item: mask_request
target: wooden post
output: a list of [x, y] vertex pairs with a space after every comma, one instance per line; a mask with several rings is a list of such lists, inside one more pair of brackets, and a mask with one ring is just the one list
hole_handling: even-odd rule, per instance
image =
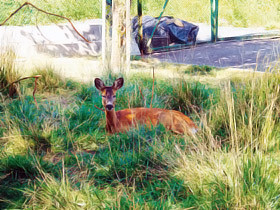
[[212, 42], [216, 42], [218, 39], [218, 0], [210, 0], [211, 6], [211, 40]]
[[127, 74], [130, 70], [130, 65], [131, 49], [131, 27], [130, 10], [130, 1], [132, 0], [126, 0], [126, 72]]
[[130, 20], [130, 2], [127, 0], [113, 0], [112, 9], [112, 40], [111, 63], [111, 70], [113, 74], [122, 74], [129, 68], [128, 59], [130, 59], [130, 42], [130, 33], [131, 35], [130, 29], [131, 25]]
[[106, 0], [102, 0], [102, 65], [103, 71], [105, 70], [107, 69], [105, 69], [107, 65], [106, 64]]
[[111, 66], [112, 73], [116, 73], [120, 71], [120, 46], [119, 31], [120, 19], [119, 21], [120, 16], [120, 12], [118, 11], [119, 5], [119, 0], [113, 0], [112, 3], [112, 39], [111, 58]]

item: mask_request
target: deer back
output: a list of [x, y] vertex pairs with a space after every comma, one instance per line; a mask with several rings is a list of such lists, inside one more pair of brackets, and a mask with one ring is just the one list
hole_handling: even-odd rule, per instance
[[178, 111], [155, 108], [134, 108], [132, 109], [126, 109], [118, 111], [116, 113], [118, 121], [118, 125], [121, 131], [128, 130], [129, 128], [138, 124], [144, 124], [149, 127], [154, 126], [161, 124], [167, 129], [179, 134], [184, 134], [196, 133], [198, 128], [191, 119], [182, 113]]

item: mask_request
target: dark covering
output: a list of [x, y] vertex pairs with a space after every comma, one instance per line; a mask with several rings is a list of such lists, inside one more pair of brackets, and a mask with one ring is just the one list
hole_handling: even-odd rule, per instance
[[[167, 16], [161, 17], [161, 19], [157, 27], [152, 40], [150, 47], [155, 48], [174, 45], [179, 44], [195, 44], [197, 35], [199, 30], [199, 27], [186, 21]], [[149, 16], [143, 16], [142, 20], [143, 30], [143, 42], [144, 40], [143, 49], [144, 53], [149, 53], [150, 51], [148, 48], [147, 43], [152, 34], [152, 32], [158, 20], [159, 19]], [[133, 35], [139, 47], [140, 51], [141, 51], [140, 43], [139, 42], [140, 38], [138, 36], [138, 18], [137, 16], [133, 18], [132, 23]]]

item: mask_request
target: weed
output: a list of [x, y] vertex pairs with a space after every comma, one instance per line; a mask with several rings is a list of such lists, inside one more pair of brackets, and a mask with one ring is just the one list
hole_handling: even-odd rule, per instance
[[[93, 0], [88, 1], [84, 0], [78, 2], [73, 0], [68, 1], [64, 0], [55, 1], [53, 0], [48, 1], [36, 0], [31, 0], [30, 3], [32, 3], [39, 8], [44, 10], [44, 11], [52, 13], [61, 15], [69, 18], [72, 20], [77, 20], [92, 19], [101, 18], [101, 1]], [[15, 17], [10, 20], [7, 24], [14, 25], [28, 25], [56, 23], [61, 22], [66, 20], [56, 17], [47, 15], [38, 11], [31, 7], [25, 7], [15, 15]], [[26, 1], [22, 0], [16, 2], [11, 0], [5, 1], [0, 1], [0, 14], [1, 12], [0, 20], [1, 23], [6, 18], [13, 12], [22, 4]]]
[[193, 66], [189, 66], [184, 72], [185, 74], [198, 75], [206, 75], [211, 74], [209, 75], [213, 74], [211, 75], [215, 74], [213, 73], [215, 68], [213, 67], [206, 66], [192, 65]]
[[17, 81], [19, 78], [19, 74], [15, 67], [15, 62], [16, 56], [14, 52], [10, 50], [9, 50], [4, 53], [0, 55], [0, 88], [1, 92], [5, 94], [9, 94], [10, 97], [13, 97], [19, 95], [19, 85], [13, 82]]
[[54, 171], [50, 165], [45, 162], [41, 159], [37, 159], [34, 155], [26, 154], [28, 155], [22, 155], [8, 156], [1, 158], [0, 163], [0, 178], [1, 176], [0, 195], [1, 199], [0, 204], [1, 208], [21, 208], [25, 200], [23, 196], [25, 189], [32, 185], [37, 178], [41, 177], [42, 170], [46, 170], [47, 172]]
[[[156, 79], [153, 100], [153, 107], [176, 109], [189, 115], [200, 127], [200, 131], [194, 136], [183, 136], [172, 133], [160, 125], [150, 129], [144, 126], [133, 128], [124, 133], [109, 135], [105, 132], [105, 114], [93, 106], [101, 107], [101, 97], [95, 88], [87, 84], [79, 84], [58, 79], [51, 72], [47, 74], [38, 93], [38, 106], [36, 106], [30, 93], [33, 89], [28, 83], [24, 83], [22, 96], [17, 99], [2, 98], [0, 108], [0, 183], [1, 208], [56, 208], [83, 209], [96, 208], [119, 209], [129, 208], [144, 209], [188, 209], [231, 209], [235, 208], [246, 209], [278, 209], [280, 188], [279, 181], [279, 170], [280, 104], [279, 91], [280, 77], [278, 71], [257, 75], [229, 78], [225, 81], [203, 82], [180, 79], [169, 80], [163, 79]], [[125, 85], [118, 93], [116, 107], [120, 109], [141, 106], [150, 107], [153, 81], [149, 78], [138, 76], [126, 79]], [[55, 89], [43, 87], [50, 84], [54, 84]], [[63, 92], [63, 95], [53, 94]], [[105, 82], [110, 85], [111, 80]]]
[[188, 83], [184, 81], [180, 81], [174, 86], [173, 87], [173, 94], [168, 95], [167, 103], [171, 109], [179, 110], [184, 113], [188, 115], [194, 112], [200, 112], [201, 110], [206, 111], [208, 110], [216, 104], [217, 104], [219, 97], [220, 91], [216, 88], [212, 88], [198, 82], [192, 83]]
[[[40, 75], [42, 76], [38, 79], [37, 86], [37, 90], [43, 92], [53, 92], [55, 93], [59, 88], [63, 88], [62, 89], [66, 87], [66, 84], [61, 77], [61, 76], [56, 73], [52, 67], [47, 66], [46, 68], [39, 68], [34, 71], [34, 75]], [[68, 84], [69, 86], [69, 81]]]
[[[219, 18], [222, 25], [229, 25], [239, 27], [257, 27], [261, 26], [267, 28], [279, 28], [279, 11], [280, 5], [278, 0], [262, 1], [244, 0], [242, 1], [232, 0], [230, 1], [223, 1], [219, 3]], [[72, 0], [55, 0], [45, 1], [31, 0], [30, 3], [34, 3], [38, 7], [48, 12], [54, 13], [65, 16], [73, 20], [80, 20], [101, 18], [101, 0], [80, 0], [79, 2]], [[201, 23], [210, 23], [210, 2], [207, 0], [196, 0], [189, 2], [183, 2], [178, 0], [171, 3], [173, 4], [168, 4], [164, 12], [164, 15], [171, 16], [192, 22]], [[56, 23], [66, 20], [51, 16], [38, 12], [33, 8], [26, 7], [17, 14], [6, 24], [15, 25], [28, 25]], [[145, 0], [142, 5], [143, 9], [143, 14], [158, 17], [162, 10], [164, 2], [158, 0], [152, 1]], [[0, 1], [0, 22], [1, 22], [20, 6], [20, 2], [24, 4], [25, 0], [20, 0], [18, 3], [12, 0]], [[137, 1], [132, 1], [131, 12], [133, 16], [137, 15]]]

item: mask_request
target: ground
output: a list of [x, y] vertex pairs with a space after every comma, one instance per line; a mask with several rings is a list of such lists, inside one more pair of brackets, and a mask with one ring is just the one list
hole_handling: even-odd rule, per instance
[[[25, 69], [24, 75], [29, 75], [31, 70], [40, 66], [52, 66], [65, 77], [88, 82], [92, 81], [93, 77], [102, 75], [101, 60], [97, 55], [101, 48], [101, 20], [89, 20], [87, 21], [74, 23], [78, 30], [88, 39], [93, 42], [91, 44], [85, 43], [73, 30], [68, 24], [64, 24], [43, 26], [6, 26], [0, 29], [0, 47], [6, 49], [10, 47], [15, 50], [18, 55], [17, 65]], [[220, 68], [243, 69], [247, 69], [264, 71], [268, 66], [275, 65], [279, 59], [280, 51], [280, 38], [272, 39], [260, 39], [248, 41], [230, 41], [218, 42], [214, 44], [199, 44], [192, 48], [162, 53], [156, 53], [144, 57], [147, 58], [157, 58], [159, 62], [165, 62], [212, 66]], [[269, 33], [264, 29], [225, 27], [219, 27], [219, 37], [228, 37], [232, 35], [236, 36], [260, 33]], [[197, 38], [198, 43], [210, 40], [210, 28], [205, 24], [199, 24], [200, 30]], [[132, 48], [133, 54], [138, 54], [134, 43]]]
[[[15, 61], [18, 69], [26, 69], [25, 74], [32, 74], [32, 69], [42, 76], [38, 81], [36, 96], [38, 107], [32, 96], [34, 89], [34, 80], [22, 81], [19, 86], [21, 93], [19, 97], [12, 99], [3, 93], [0, 106], [0, 209], [131, 209], [280, 209], [280, 181], [280, 153], [279, 149], [280, 129], [280, 74], [278, 66], [273, 73], [261, 73], [235, 68], [215, 68], [210, 66], [190, 65], [163, 62], [159, 59], [153, 58], [156, 54], [139, 61], [132, 61], [130, 75], [126, 75], [124, 85], [117, 93], [116, 109], [121, 110], [130, 107], [154, 107], [181, 111], [192, 119], [201, 130], [194, 136], [175, 135], [160, 126], [148, 130], [146, 126], [133, 128], [129, 132], [112, 135], [107, 135], [105, 129], [105, 114], [93, 106], [102, 107], [101, 96], [98, 90], [90, 83], [94, 77], [102, 77], [107, 85], [111, 85], [117, 75], [105, 74], [100, 66], [100, 59], [94, 56], [78, 57], [53, 56], [49, 54], [32, 54], [28, 51]], [[244, 51], [248, 44], [252, 45], [255, 41], [249, 42], [227, 42], [208, 45], [202, 45], [192, 49], [166, 53], [166, 57], [177, 55], [175, 62], [187, 52], [197, 55], [200, 49], [201, 55], [198, 61], [223, 58], [233, 50], [233, 44], [242, 59], [249, 53]], [[7, 73], [1, 77], [11, 82], [10, 76], [15, 76], [12, 52], [10, 57], [2, 56], [0, 69]], [[251, 51], [273, 50], [275, 45], [270, 45], [274, 40], [259, 40]], [[65, 77], [79, 81], [66, 80], [53, 72], [58, 72]], [[155, 75], [155, 83], [152, 78], [153, 67]]]
[[150, 57], [159, 59], [161, 61], [165, 62], [178, 63], [200, 65], [205, 65], [212, 66], [220, 68], [227, 68], [229, 67], [243, 69], [255, 69], [259, 71], [264, 71], [270, 66], [276, 65], [279, 60], [280, 56], [280, 39], [262, 39], [247, 41], [232, 41], [218, 42], [213, 44], [209, 44], [199, 45], [191, 48], [168, 52], [152, 54]]

